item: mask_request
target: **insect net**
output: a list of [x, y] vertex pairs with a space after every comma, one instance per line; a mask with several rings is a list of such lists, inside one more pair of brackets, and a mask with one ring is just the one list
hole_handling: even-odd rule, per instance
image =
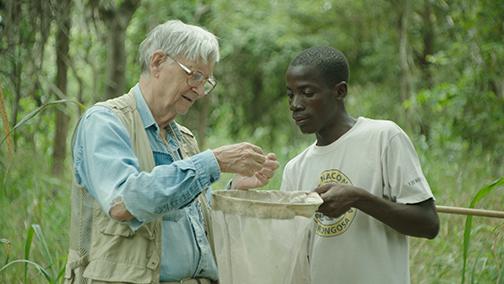
[[219, 284], [305, 284], [310, 283], [308, 256], [308, 244], [309, 232], [313, 225], [312, 217], [322, 201], [318, 194], [302, 192], [254, 191], [229, 190], [213, 192], [212, 217], [212, 227], [215, 254], [219, 271]]

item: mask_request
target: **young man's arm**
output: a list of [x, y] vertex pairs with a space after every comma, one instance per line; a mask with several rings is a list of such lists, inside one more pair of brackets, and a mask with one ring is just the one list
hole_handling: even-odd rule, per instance
[[400, 129], [389, 140], [382, 154], [381, 169], [383, 176], [383, 191], [389, 195], [389, 199], [374, 195], [365, 189], [356, 186], [335, 184], [321, 187], [315, 190], [322, 195], [324, 203], [319, 211], [329, 216], [338, 216], [352, 207], [356, 208], [404, 234], [417, 237], [434, 238], [439, 232], [439, 221], [435, 207], [433, 195], [421, 168], [419, 160], [413, 145], [408, 136]]
[[399, 232], [409, 236], [422, 237], [432, 239], [438, 234], [439, 228], [439, 221], [435, 207], [434, 202], [432, 198], [413, 204], [404, 204], [396, 203], [380, 197], [373, 195], [362, 189], [354, 186], [338, 184], [332, 184], [319, 187], [315, 191], [319, 193], [325, 202], [319, 208], [320, 212], [330, 217], [336, 217], [344, 213], [352, 207], [356, 208], [389, 226]]

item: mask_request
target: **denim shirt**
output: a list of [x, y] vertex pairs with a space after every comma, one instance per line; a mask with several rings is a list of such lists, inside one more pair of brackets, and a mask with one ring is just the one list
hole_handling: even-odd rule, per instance
[[135, 217], [129, 224], [133, 230], [137, 230], [142, 224], [153, 220], [162, 216], [163, 223], [160, 281], [178, 281], [185, 278], [202, 277], [217, 280], [217, 268], [205, 232], [200, 208], [195, 199], [203, 191], [210, 197], [210, 185], [220, 177], [220, 169], [213, 153], [208, 150], [182, 160], [179, 144], [181, 133], [174, 122], [167, 127], [166, 145], [160, 137], [160, 130], [149, 109], [137, 84], [133, 89], [138, 111], [142, 119], [153, 153], [156, 166], [151, 172], [141, 172], [126, 129], [110, 109], [102, 106], [93, 106], [83, 116], [76, 131], [73, 149], [74, 171], [77, 183], [84, 187], [98, 202], [104, 211], [108, 213], [115, 201], [122, 200], [130, 213]]

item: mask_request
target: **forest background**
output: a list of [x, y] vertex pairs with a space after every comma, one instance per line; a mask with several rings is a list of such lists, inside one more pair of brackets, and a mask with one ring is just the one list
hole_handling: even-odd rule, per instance
[[[206, 27], [220, 38], [222, 58], [214, 73], [219, 85], [212, 94], [198, 101], [189, 112], [178, 120], [194, 131], [202, 149], [240, 141], [249, 141], [277, 154], [281, 167], [298, 152], [314, 141], [314, 137], [300, 134], [289, 115], [284, 78], [286, 67], [295, 54], [307, 47], [325, 45], [336, 47], [347, 55], [351, 71], [347, 104], [351, 115], [394, 120], [408, 133], [417, 149], [423, 168], [439, 204], [502, 210], [504, 202], [502, 179], [504, 175], [504, 2], [489, 0], [422, 0], [298, 1], [294, 0], [214, 1], [192, 0], [183, 1], [139, 0], [0, 0], [0, 212], [0, 283], [59, 283], [62, 279], [68, 243], [69, 211], [71, 176], [70, 138], [79, 115], [93, 103], [125, 93], [139, 78], [138, 45], [152, 27], [169, 19], [176, 19]], [[497, 219], [441, 215], [441, 232], [435, 240], [410, 239], [410, 266], [413, 283], [504, 283], [504, 223]], [[280, 187], [281, 169], [266, 188], [273, 189]], [[213, 189], [221, 189], [229, 177], [225, 176]]]

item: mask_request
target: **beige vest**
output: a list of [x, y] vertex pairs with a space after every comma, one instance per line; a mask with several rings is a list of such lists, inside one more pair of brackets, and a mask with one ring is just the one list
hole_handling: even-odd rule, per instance
[[[104, 213], [97, 202], [90, 196], [85, 188], [79, 186], [74, 182], [72, 193], [70, 239], [69, 254], [65, 274], [65, 283], [89, 283], [89, 279], [93, 279], [93, 283], [102, 281], [113, 282], [140, 283], [159, 283], [161, 244], [161, 218], [145, 225], [135, 232], [130, 229], [128, 225], [114, 220]], [[134, 94], [131, 90], [130, 93], [114, 99], [96, 104], [111, 108], [127, 129], [141, 170], [150, 172], [155, 165], [151, 147], [139, 113], [136, 109], [136, 103]], [[187, 128], [177, 125], [182, 133], [181, 150], [184, 157], [190, 156], [199, 152], [196, 141], [192, 133]], [[203, 213], [208, 213], [208, 204], [204, 198], [205, 194], [200, 194], [200, 200]]]

